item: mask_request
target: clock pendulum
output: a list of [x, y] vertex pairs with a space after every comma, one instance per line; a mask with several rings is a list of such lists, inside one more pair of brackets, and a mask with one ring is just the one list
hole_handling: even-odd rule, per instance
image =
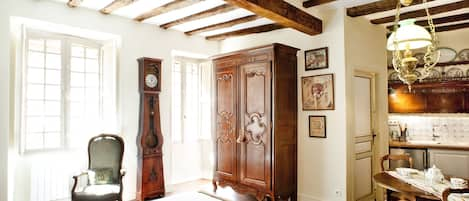
[[150, 131], [147, 133], [145, 141], [147, 146], [150, 148], [154, 148], [158, 145], [158, 141], [157, 136], [155, 133], [154, 122], [154, 97], [152, 96], [150, 96], [149, 100], [150, 110], [149, 115], [150, 113], [149, 121], [150, 119]]

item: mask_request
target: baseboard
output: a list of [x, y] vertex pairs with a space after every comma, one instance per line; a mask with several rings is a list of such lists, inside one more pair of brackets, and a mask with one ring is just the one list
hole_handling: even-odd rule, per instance
[[301, 201], [325, 201], [323, 200], [313, 196], [300, 193], [298, 193], [297, 196], [298, 196], [298, 200]]

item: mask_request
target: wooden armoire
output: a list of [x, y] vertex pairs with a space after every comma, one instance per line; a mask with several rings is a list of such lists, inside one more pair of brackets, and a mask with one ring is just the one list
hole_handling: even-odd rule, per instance
[[274, 200], [297, 200], [297, 82], [297, 53], [298, 49], [280, 44], [273, 44], [235, 52], [212, 57], [216, 74], [216, 128], [215, 145], [216, 159], [213, 183], [215, 192], [218, 186], [231, 186], [236, 192], [254, 195], [259, 200], [269, 199]]

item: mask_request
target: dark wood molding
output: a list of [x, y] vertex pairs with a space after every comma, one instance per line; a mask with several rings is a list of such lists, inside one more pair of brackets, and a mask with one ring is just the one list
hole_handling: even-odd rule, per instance
[[228, 12], [237, 9], [237, 7], [231, 5], [225, 4], [224, 5], [218, 6], [214, 8], [207, 10], [185, 17], [167, 23], [159, 26], [162, 28], [167, 29], [173, 26], [174, 26], [188, 22], [208, 17], [219, 14]]
[[68, 6], [72, 8], [78, 7], [82, 2], [82, 0], [69, 0], [67, 3]]
[[[461, 9], [469, 7], [469, 0], [464, 0], [466, 1], [461, 1], [447, 4], [435, 7], [428, 8], [431, 15], [433, 15]], [[401, 20], [412, 18], [422, 17], [426, 16], [426, 14], [425, 9], [421, 9], [419, 10], [403, 13], [401, 13], [400, 17], [400, 21]], [[395, 16], [391, 16], [387, 17], [371, 20], [371, 23], [376, 24], [382, 24], [386, 23], [393, 22], [395, 18]]]
[[258, 15], [272, 20], [284, 27], [292, 28], [304, 33], [311, 35], [314, 35], [322, 33], [323, 27], [321, 20], [298, 8], [282, 0], [278, 0], [274, 1], [270, 0], [224, 0], [228, 3], [250, 11]]
[[215, 30], [223, 28], [231, 27], [235, 25], [252, 21], [262, 18], [262, 17], [255, 15], [252, 15], [248, 16], [236, 19], [229, 21], [216, 24], [200, 28], [185, 32], [186, 35], [192, 35], [204, 32]]
[[255, 33], [259, 33], [266, 32], [278, 29], [280, 29], [284, 28], [284, 27], [278, 24], [268, 24], [266, 25], [265, 25], [249, 28], [239, 30], [231, 32], [219, 34], [211, 36], [207, 36], [206, 39], [209, 40], [221, 40], [225, 39], [229, 37], [239, 36], [251, 34]]
[[115, 0], [112, 2], [104, 8], [99, 11], [104, 14], [109, 14], [118, 9], [126, 6], [138, 0]]
[[467, 23], [456, 24], [444, 26], [440, 26], [435, 28], [435, 31], [438, 32], [442, 32], [454, 30], [460, 29], [467, 28], [469, 27], [469, 22], [465, 22]]
[[[378, 1], [362, 5], [353, 7], [347, 9], [347, 15], [351, 17], [355, 17], [367, 15], [375, 13], [387, 11], [395, 9], [397, 5], [396, 2], [398, 1], [394, 0], [382, 0]], [[413, 0], [412, 4], [409, 6], [416, 5], [423, 3], [423, 0]], [[427, 0], [427, 2], [432, 1], [434, 0]]]
[[320, 5], [323, 4], [324, 4], [335, 1], [336, 0], [308, 0], [303, 2], [303, 7], [307, 8]]
[[[453, 15], [444, 17], [436, 18], [433, 19], [433, 23], [436, 25], [438, 24], [442, 24], [454, 22], [460, 21], [469, 20], [469, 13], [465, 13], [463, 14]], [[426, 20], [420, 20], [415, 22], [415, 24], [422, 26], [428, 26], [428, 20], [424, 19]], [[386, 29], [392, 30], [394, 26], [395, 25], [391, 25], [386, 27], [388, 28]]]
[[175, 0], [159, 7], [153, 9], [147, 12], [142, 14], [135, 18], [136, 21], [140, 21], [140, 22], [150, 18], [156, 16], [175, 10], [183, 8], [200, 2], [200, 0]]

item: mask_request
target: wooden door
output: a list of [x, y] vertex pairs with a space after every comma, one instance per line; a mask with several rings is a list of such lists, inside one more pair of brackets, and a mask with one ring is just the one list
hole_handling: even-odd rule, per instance
[[216, 164], [216, 176], [220, 178], [227, 179], [233, 181], [237, 181], [237, 146], [236, 142], [237, 124], [237, 110], [236, 106], [237, 100], [237, 78], [236, 67], [227, 67], [225, 68], [217, 68], [216, 73], [217, 113], [216, 117], [217, 121], [216, 132], [216, 151], [217, 155]]
[[355, 152], [354, 157], [354, 200], [374, 200], [375, 194], [372, 177], [374, 173], [373, 169], [374, 165], [374, 135], [373, 131], [374, 127], [374, 120], [373, 120], [375, 112], [374, 103], [374, 74], [360, 72], [356, 72], [353, 79], [354, 95], [354, 118], [355, 122], [354, 139], [354, 148]]
[[253, 187], [263, 189], [271, 189], [271, 110], [271, 62], [261, 62], [259, 63], [253, 63], [240, 66], [240, 129], [237, 141], [240, 145], [240, 183]]

